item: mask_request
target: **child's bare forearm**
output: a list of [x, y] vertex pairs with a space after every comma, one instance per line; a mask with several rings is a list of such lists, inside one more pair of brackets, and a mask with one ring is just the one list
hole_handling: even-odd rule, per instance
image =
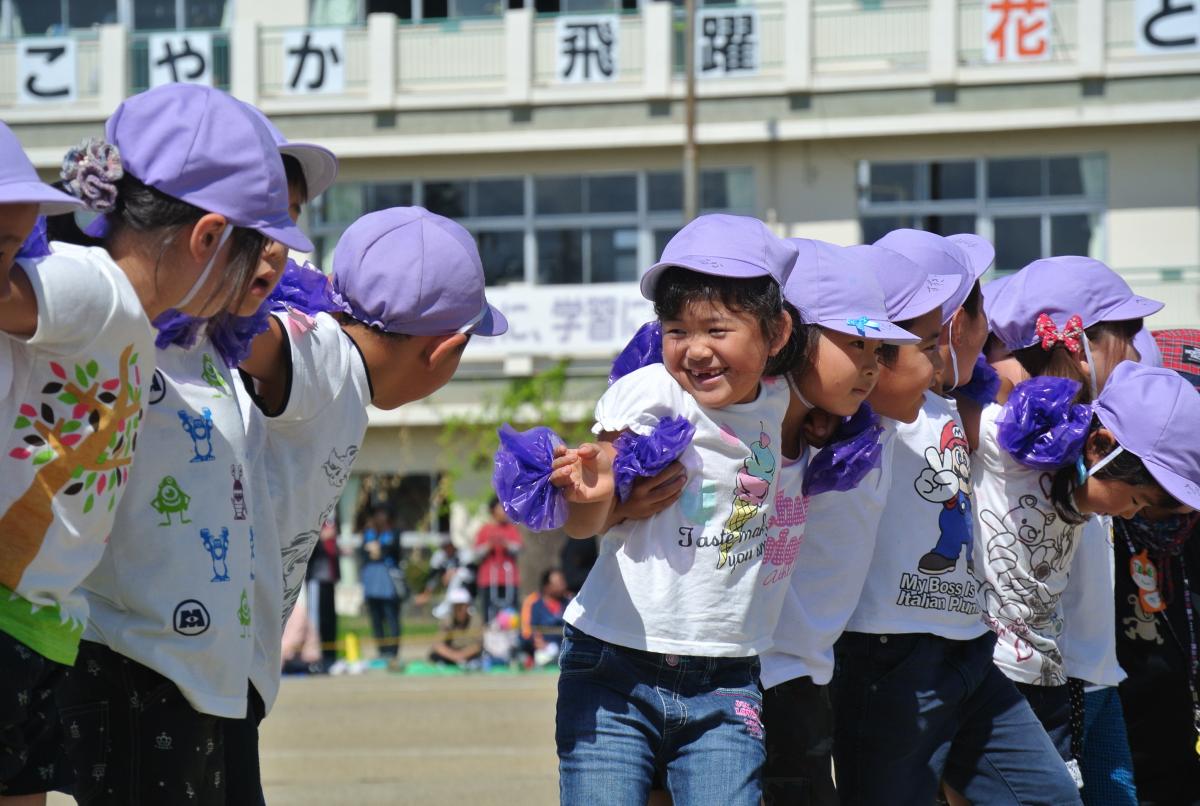
[[615, 504], [615, 496], [606, 500], [583, 503], [573, 502], [568, 503], [568, 519], [563, 528], [569, 537], [579, 539], [587, 538], [605, 532]]

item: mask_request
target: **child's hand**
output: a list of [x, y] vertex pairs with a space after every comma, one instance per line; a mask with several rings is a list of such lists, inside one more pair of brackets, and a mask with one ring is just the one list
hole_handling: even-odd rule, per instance
[[563, 446], [555, 450], [555, 457], [549, 483], [563, 490], [567, 501], [575, 503], [588, 503], [611, 499], [616, 491], [612, 468], [612, 452], [595, 443], [585, 443], [573, 449]]
[[805, 417], [802, 424], [803, 437], [806, 444], [815, 448], [820, 448], [825, 446], [831, 438], [840, 422], [839, 418], [819, 408], [813, 408]]
[[682, 463], [676, 461], [666, 467], [663, 471], [652, 477], [642, 477], [635, 480], [630, 493], [626, 500], [618, 504], [613, 513], [618, 522], [626, 519], [641, 520], [656, 514], [676, 502], [682, 493], [687, 479], [686, 471]]

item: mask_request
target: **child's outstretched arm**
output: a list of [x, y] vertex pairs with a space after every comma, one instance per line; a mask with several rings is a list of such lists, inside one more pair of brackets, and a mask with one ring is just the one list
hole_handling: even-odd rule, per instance
[[603, 532], [616, 502], [613, 467], [616, 451], [613, 441], [617, 435], [604, 433], [598, 443], [585, 443], [576, 448], [571, 449], [564, 446], [557, 449], [550, 480], [552, 485], [562, 490], [568, 503], [568, 519], [563, 528], [571, 538], [586, 538]]

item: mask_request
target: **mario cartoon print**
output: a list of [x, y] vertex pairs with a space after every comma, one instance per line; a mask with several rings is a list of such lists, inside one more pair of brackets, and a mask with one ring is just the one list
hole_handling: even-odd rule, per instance
[[927, 501], [941, 505], [943, 509], [939, 517], [939, 537], [935, 546], [919, 560], [918, 571], [928, 575], [940, 575], [954, 570], [965, 546], [968, 572], [974, 573], [972, 550], [972, 514], [970, 496], [970, 462], [968, 444], [961, 426], [954, 420], [946, 423], [942, 431], [938, 448], [930, 447], [925, 450], [926, 465], [914, 483], [917, 493]]

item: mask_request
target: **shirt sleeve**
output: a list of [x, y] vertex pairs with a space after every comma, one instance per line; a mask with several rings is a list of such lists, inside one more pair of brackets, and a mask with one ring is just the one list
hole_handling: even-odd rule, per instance
[[[292, 423], [312, 421], [333, 402], [351, 380], [352, 373], [361, 366], [361, 359], [354, 345], [335, 320], [326, 314], [319, 314], [310, 325], [298, 325], [287, 313], [275, 314], [280, 321], [290, 346], [292, 369], [290, 386], [283, 409], [277, 417], [272, 418], [275, 422]], [[363, 401], [364, 409], [369, 401]]]
[[51, 354], [76, 355], [85, 352], [102, 332], [118, 307], [120, 295], [115, 278], [110, 276], [98, 265], [88, 260], [65, 254], [53, 254], [40, 260], [19, 262], [32, 286], [37, 300], [38, 320], [36, 332], [26, 343]]
[[648, 435], [653, 431], [660, 418], [687, 413], [687, 395], [661, 364], [654, 364], [639, 369], [622, 377], [612, 384], [596, 405], [593, 433], [618, 432], [629, 430], [641, 435]]

